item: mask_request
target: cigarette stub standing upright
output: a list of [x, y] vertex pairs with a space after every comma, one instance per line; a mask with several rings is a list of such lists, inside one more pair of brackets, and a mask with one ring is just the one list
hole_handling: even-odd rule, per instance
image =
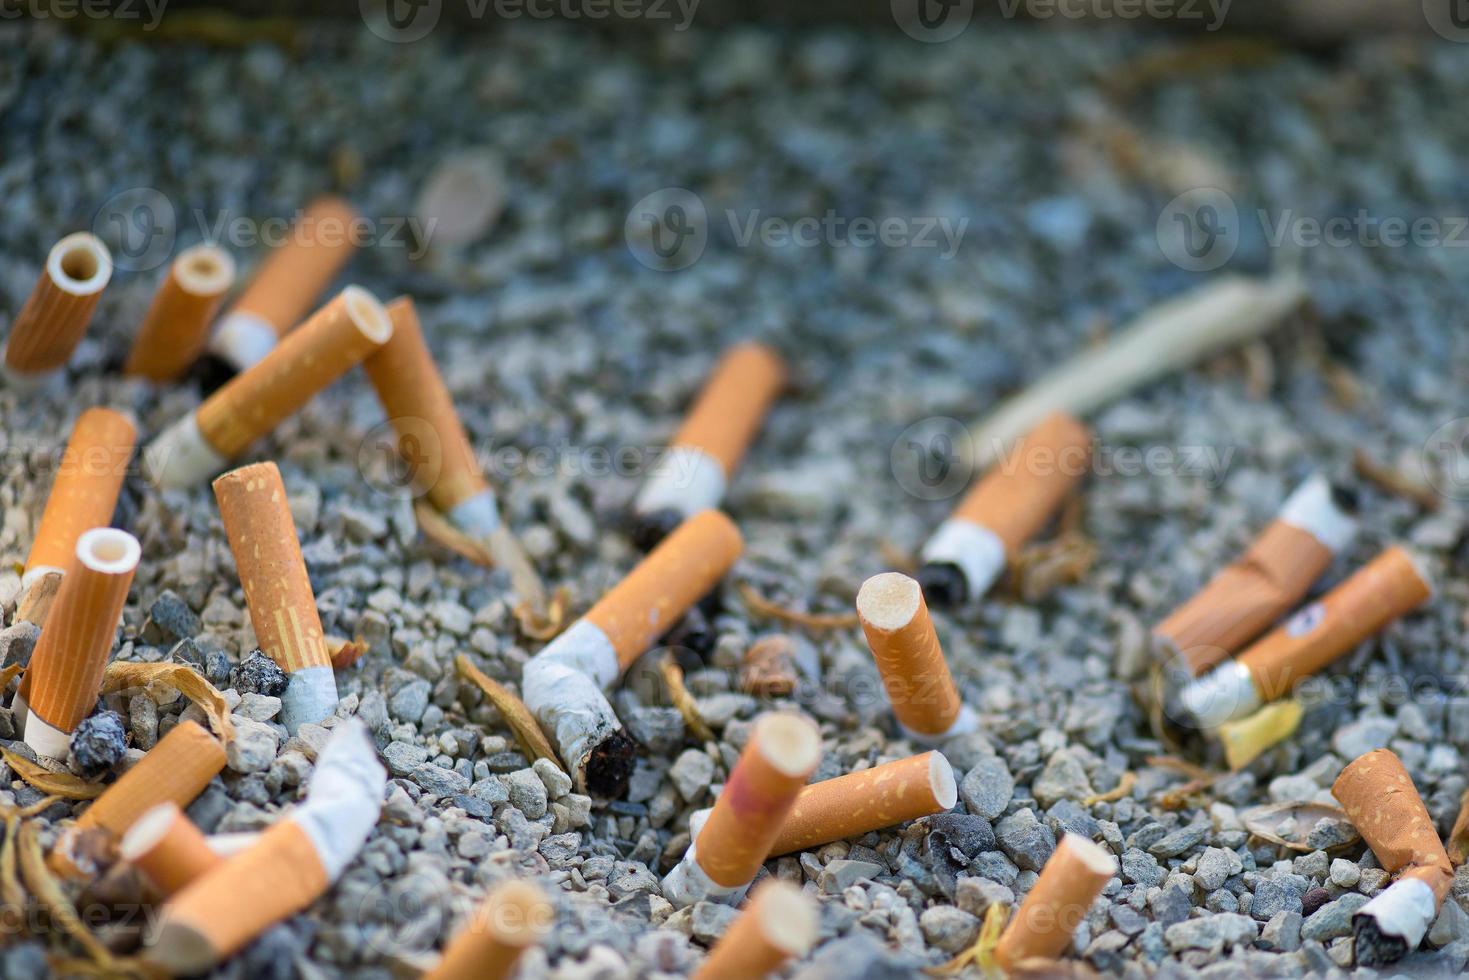
[[1396, 619], [1425, 603], [1433, 593], [1426, 573], [1405, 550], [1391, 546], [1319, 600], [1307, 606], [1234, 659], [1186, 686], [1180, 694], [1183, 710], [1199, 728], [1210, 729], [1252, 713], [1262, 705], [1286, 695], [1297, 683], [1321, 670]]
[[957, 782], [951, 765], [942, 753], [931, 751], [815, 783], [802, 788], [771, 849], [771, 856], [782, 855], [857, 836], [951, 809], [957, 801]]
[[538, 608], [544, 599], [544, 587], [519, 542], [502, 521], [494, 491], [485, 479], [446, 385], [428, 347], [412, 300], [402, 296], [386, 306], [393, 323], [393, 336], [362, 363], [397, 435], [401, 452], [412, 468], [408, 477], [414, 489], [427, 495], [430, 504], [463, 532], [485, 543], [497, 563], [508, 569], [519, 596]]
[[112, 528], [92, 528], [77, 538], [75, 559], [62, 580], [46, 624], [37, 641], [21, 690], [26, 708], [24, 740], [38, 755], [57, 760], [66, 759], [72, 732], [93, 709], [142, 549], [130, 533]]
[[857, 611], [900, 728], [913, 739], [930, 744], [977, 729], [977, 715], [964, 704], [951, 675], [918, 582], [902, 573], [890, 572], [873, 576], [864, 582], [856, 598]]
[[718, 507], [739, 464], [786, 379], [786, 365], [774, 350], [763, 344], [748, 341], [726, 351], [670, 443], [667, 453], [642, 487], [633, 505], [633, 534], [635, 542], [646, 551], [682, 521], [701, 510]]
[[100, 239], [90, 233], [78, 232], [62, 238], [49, 252], [45, 266], [32, 293], [13, 320], [4, 351], [4, 367], [7, 377], [13, 382], [35, 384], [63, 367], [82, 339], [113, 269], [110, 253]]
[[742, 551], [743, 541], [733, 522], [721, 512], [710, 510], [697, 514], [678, 527], [584, 615], [524, 665], [521, 692], [525, 703], [554, 742], [579, 786], [599, 796], [620, 797], [632, 772], [634, 747], [603, 692], [729, 570]]
[[65, 873], [89, 872], [89, 859], [75, 843], [83, 832], [93, 829], [105, 830], [114, 842], [125, 836], [148, 811], [161, 804], [170, 803], [180, 808], [189, 805], [223, 768], [226, 762], [225, 749], [219, 740], [195, 722], [188, 720], [178, 724], [159, 740], [157, 744], [99, 796], [68, 831], [64, 833], [53, 850], [52, 864]]
[[131, 420], [120, 412], [101, 407], [86, 410], [78, 417], [57, 468], [56, 475], [26, 561], [22, 584], [28, 586], [47, 573], [63, 573], [74, 559], [77, 540], [87, 529], [106, 526], [112, 519], [135, 444], [136, 430]]
[[773, 973], [788, 961], [805, 956], [819, 936], [819, 911], [814, 900], [799, 888], [785, 881], [770, 879], [755, 890], [749, 903], [721, 937], [702, 966], [693, 974], [694, 980], [758, 980]]
[[995, 962], [1007, 972], [1026, 960], [1036, 958], [1054, 960], [1060, 957], [1095, 899], [1117, 871], [1117, 862], [1110, 852], [1087, 838], [1066, 832], [1002, 935], [994, 951]]
[[1354, 913], [1355, 952], [1358, 965], [1374, 968], [1389, 965], [1416, 949], [1434, 921], [1454, 882], [1454, 869], [1425, 804], [1398, 756], [1390, 750], [1380, 749], [1364, 754], [1343, 769], [1331, 790], [1385, 871], [1398, 875], [1398, 880]]
[[235, 280], [235, 264], [228, 252], [216, 245], [205, 243], [184, 250], [172, 263], [141, 323], [124, 367], [124, 374], [145, 377], [160, 384], [177, 378], [198, 358], [207, 342], [209, 327], [222, 301]]
[[1084, 424], [1063, 413], [1054, 413], [1019, 441], [1008, 455], [1004, 453], [923, 546], [918, 579], [927, 598], [938, 605], [956, 605], [977, 599], [989, 590], [1019, 548], [1041, 530], [1061, 506], [1069, 492], [1084, 477], [1090, 461], [1092, 434]]
[[748, 742], [713, 807], [700, 827], [690, 827], [694, 837], [682, 861], [663, 879], [663, 895], [678, 908], [706, 900], [733, 904], [738, 902], [768, 856], [801, 792], [821, 759], [822, 749], [819, 731], [814, 723], [799, 714], [769, 713], [758, 719]]
[[1239, 559], [1216, 574], [1207, 585], [1155, 627], [1154, 638], [1166, 655], [1182, 657], [1190, 674], [1196, 677], [1228, 658], [1294, 607], [1356, 536], [1355, 501], [1321, 476], [1312, 476], [1286, 500], [1275, 520], [1266, 527]]
[[278, 467], [272, 461], [240, 467], [217, 478], [213, 485], [227, 536], [245, 594], [252, 624], [262, 650], [288, 674], [288, 686], [282, 700], [281, 721], [291, 733], [304, 723], [318, 723], [334, 711], [338, 698], [333, 668]]
[[288, 233], [288, 238], [263, 259], [250, 282], [222, 318], [209, 346], [211, 351], [240, 372], [259, 363], [315, 304], [356, 251], [355, 226], [361, 219], [349, 203], [339, 198], [324, 195], [310, 202]]
[[254, 366], [236, 376], [195, 409], [156, 437], [145, 452], [146, 467], [154, 483], [163, 488], [188, 486], [214, 475], [255, 441], [307, 403], [315, 395], [386, 342], [392, 335], [392, 322], [385, 308], [369, 292], [351, 285], [307, 320]]
[[146, 935], [147, 957], [177, 975], [201, 973], [241, 949], [269, 927], [308, 907], [335, 882], [367, 841], [380, 815], [387, 777], [365, 724], [354, 718], [339, 723], [320, 752], [308, 786], [306, 800], [259, 836], [252, 844], [178, 892], [165, 905]]
[[539, 886], [516, 880], [500, 884], [491, 891], [468, 925], [457, 934], [446, 949], [437, 966], [425, 973], [421, 980], [503, 980], [511, 976], [519, 959], [528, 948], [543, 941], [550, 933], [554, 920], [554, 909]]

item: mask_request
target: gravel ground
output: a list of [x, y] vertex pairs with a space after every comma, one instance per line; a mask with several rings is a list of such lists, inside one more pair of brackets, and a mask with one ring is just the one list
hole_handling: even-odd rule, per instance
[[[636, 560], [619, 526], [637, 472], [608, 475], [594, 449], [625, 449], [634, 463], [666, 437], [721, 346], [759, 335], [789, 354], [798, 383], [771, 416], [727, 502], [748, 543], [716, 614], [681, 635], [709, 664], [688, 677], [720, 744], [698, 745], [644, 684], [615, 701], [646, 749], [626, 801], [587, 801], [555, 767], [528, 768], [498, 716], [451, 668], [460, 651], [508, 681], [539, 645], [518, 635], [504, 578], [449, 558], [417, 537], [410, 507], [362, 478], [357, 448], [383, 417], [360, 373], [335, 386], [254, 450], [281, 463], [327, 632], [368, 639], [371, 652], [338, 676], [343, 706], [373, 726], [393, 776], [382, 822], [360, 858], [330, 894], [218, 971], [217, 976], [391, 977], [425, 962], [488, 884], [511, 874], [535, 877], [554, 889], [559, 926], [526, 973], [569, 978], [684, 975], [733, 914], [712, 904], [674, 913], [657, 882], [687, 844], [687, 818], [721, 781], [764, 703], [739, 692], [734, 669], [752, 638], [782, 627], [747, 611], [731, 584], [743, 580], [785, 605], [843, 613], [863, 579], [912, 552], [953, 503], [916, 496], [904, 429], [929, 417], [974, 418], [1061, 357], [1202, 277], [1170, 262], [1155, 230], [1170, 198], [1199, 182], [1227, 187], [1242, 217], [1234, 268], [1302, 267], [1315, 307], [1264, 344], [1153, 385], [1094, 418], [1103, 447], [1217, 452], [1218, 472], [1172, 462], [1090, 479], [1081, 526], [1099, 553], [1085, 577], [1027, 604], [1004, 592], [938, 623], [950, 661], [983, 728], [944, 747], [962, 780], [965, 845], [943, 852], [923, 822], [772, 862], [767, 869], [820, 895], [823, 940], [795, 975], [875, 980], [942, 963], [973, 940], [986, 907], [1023, 896], [1063, 828], [1111, 846], [1122, 866], [1077, 932], [1071, 956], [1108, 975], [1327, 975], [1352, 972], [1349, 912], [1387, 883], [1366, 848], [1293, 854], [1246, 835], [1239, 814], [1254, 804], [1323, 798], [1344, 762], [1381, 744], [1399, 752], [1445, 833], [1465, 788], [1469, 741], [1462, 501], [1448, 494], [1435, 511], [1353, 475], [1354, 450], [1416, 474], [1425, 440], [1464, 411], [1469, 280], [1455, 246], [1271, 245], [1274, 221], [1337, 216], [1428, 218], [1463, 247], [1466, 46], [1367, 41], [1324, 57], [1237, 45], [1160, 58], [1178, 42], [1163, 35], [989, 27], [937, 46], [886, 34], [655, 31], [615, 38], [537, 22], [467, 39], [447, 30], [398, 46], [347, 25], [212, 50], [195, 43], [119, 44], [6, 22], [0, 26], [0, 322], [23, 303], [51, 242], [150, 188], [169, 203], [181, 248], [222, 217], [250, 222], [291, 213], [316, 191], [336, 188], [381, 222], [349, 275], [383, 297], [413, 292], [462, 412], [541, 571], [582, 610]], [[1364, 531], [1329, 583], [1397, 539], [1412, 543], [1441, 575], [1434, 603], [1338, 664], [1294, 738], [1169, 810], [1159, 798], [1186, 777], [1147, 759], [1169, 753], [1133, 700], [1148, 627], [1244, 545], [1294, 483], [1319, 467], [1361, 491]], [[160, 494], [132, 480], [118, 518], [145, 546], [117, 657], [196, 661], [222, 690], [254, 639], [209, 489]], [[64, 395], [0, 393], [1, 599], [10, 622], [23, 560], [50, 481], [44, 467], [82, 405], [123, 406], [154, 434], [200, 397], [193, 382], [157, 392], [112, 374], [158, 278], [157, 259], [124, 252]], [[823, 676], [797, 699], [823, 725], [825, 777], [913, 753], [871, 692], [876, 673], [857, 629], [810, 633]], [[314, 748], [271, 723], [277, 702], [252, 693], [235, 710], [250, 739], [188, 813], [208, 832], [259, 828], [298, 793]], [[401, 230], [428, 175], [450, 152], [488, 147], [503, 166], [504, 214], [482, 243], [423, 255]], [[744, 241], [749, 221], [827, 214], [961, 228], [958, 248]], [[694, 191], [708, 213], [708, 248], [677, 272], [647, 268], [647, 235], [623, 233], [633, 202], [667, 186]], [[1469, 875], [1462, 874], [1414, 967], [1458, 973], [1469, 958]], [[139, 749], [176, 722], [185, 704], [115, 703]], [[31, 939], [0, 952], [0, 976], [34, 977], [42, 947]], [[40, 798], [2, 766], [0, 802]], [[1123, 799], [1082, 805], [1130, 772], [1139, 778]], [[26, 646], [0, 632], [7, 663]]]

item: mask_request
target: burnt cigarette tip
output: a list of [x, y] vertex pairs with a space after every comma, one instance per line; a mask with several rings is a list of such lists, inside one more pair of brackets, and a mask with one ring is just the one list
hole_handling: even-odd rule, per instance
[[1384, 932], [1374, 917], [1358, 913], [1353, 919], [1354, 952], [1357, 966], [1375, 969], [1390, 966], [1402, 960], [1410, 952], [1406, 938]]
[[925, 598], [930, 605], [941, 608], [954, 608], [967, 601], [968, 585], [963, 573], [958, 566], [947, 562], [932, 562], [923, 565], [917, 572], [917, 579]]
[[1348, 515], [1355, 515], [1359, 512], [1360, 504], [1360, 495], [1357, 490], [1338, 481], [1328, 481], [1328, 491], [1333, 504]]
[[593, 796], [609, 799], [619, 799], [626, 793], [636, 760], [636, 743], [626, 732], [619, 730], [614, 732], [592, 749], [587, 762], [585, 772], [586, 786]]
[[634, 513], [629, 520], [629, 536], [634, 546], [645, 553], [650, 551], [672, 532], [685, 519], [679, 511], [671, 507], [658, 509], [647, 513]]

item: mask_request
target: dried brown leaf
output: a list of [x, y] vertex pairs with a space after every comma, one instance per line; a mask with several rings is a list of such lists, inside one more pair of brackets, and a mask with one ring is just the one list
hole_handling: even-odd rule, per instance
[[414, 501], [414, 514], [421, 533], [429, 540], [471, 562], [487, 568], [495, 567], [494, 559], [486, 543], [462, 531], [423, 498]]
[[884, 564], [890, 569], [911, 575], [916, 572], [918, 565], [914, 555], [887, 539], [881, 539], [878, 545], [878, 553]]
[[29, 622], [38, 627], [43, 627], [62, 580], [61, 572], [49, 572], [39, 578], [29, 586], [19, 600], [15, 616], [15, 620]]
[[546, 758], [566, 770], [534, 717], [523, 701], [502, 685], [478, 669], [466, 656], [461, 654], [455, 660], [456, 669], [460, 676], [476, 685], [495, 706], [509, 726], [523, 754], [532, 762], [539, 758]]
[[1118, 785], [1109, 791], [1087, 797], [1082, 802], [1082, 806], [1089, 807], [1097, 803], [1106, 802], [1115, 802], [1128, 796], [1136, 785], [1138, 778], [1136, 773], [1130, 770], [1124, 772], [1119, 780]]
[[1469, 856], [1469, 790], [1466, 790], [1461, 800], [1461, 807], [1447, 841], [1447, 848], [1451, 861], [1456, 867], [1465, 863]]
[[1010, 569], [1010, 578], [1013, 591], [1029, 604], [1038, 601], [1060, 587], [1081, 581], [1096, 561], [1098, 550], [1094, 542], [1082, 534], [1070, 533], [1042, 543], [1026, 547], [1017, 555]]
[[33, 787], [51, 796], [74, 800], [90, 800], [100, 796], [106, 787], [102, 784], [90, 782], [67, 772], [55, 772], [7, 748], [0, 747], [0, 755], [17, 776]]
[[[1326, 820], [1332, 820], [1353, 827], [1345, 812], [1341, 808], [1328, 804], [1302, 801], [1256, 806], [1240, 813], [1239, 817], [1243, 825], [1252, 835], [1294, 851], [1307, 854], [1317, 848], [1307, 842], [1311, 832], [1317, 825]], [[1338, 846], [1343, 847], [1355, 842], [1356, 836]]]
[[11, 682], [23, 672], [24, 668], [18, 664], [11, 664], [0, 671], [0, 692], [6, 690]]
[[954, 976], [971, 967], [977, 968], [986, 980], [1001, 980], [1005, 974], [994, 960], [993, 953], [1003, 933], [1008, 918], [1009, 906], [997, 901], [986, 910], [981, 928], [973, 944], [946, 963], [923, 970], [927, 975], [937, 977]]
[[349, 640], [339, 637], [327, 637], [326, 642], [333, 670], [345, 670], [357, 662], [369, 650], [369, 645], [366, 641], [356, 638]]
[[518, 603], [513, 609], [520, 631], [529, 638], [544, 642], [549, 640], [560, 634], [567, 624], [567, 612], [570, 602], [570, 594], [568, 589], [560, 587], [552, 596], [543, 613], [537, 613], [528, 602]]
[[660, 671], [672, 704], [679, 711], [689, 731], [701, 742], [715, 741], [714, 735], [698, 711], [695, 700], [686, 687], [682, 670], [671, 655], [665, 656], [660, 665]]
[[774, 634], [762, 638], [753, 643], [744, 653], [740, 678], [740, 688], [746, 693], [762, 697], [777, 697], [789, 695], [795, 688], [799, 680], [794, 642], [790, 636], [783, 634]]
[[175, 689], [203, 710], [217, 736], [226, 743], [233, 739], [233, 727], [228, 704], [220, 692], [192, 667], [178, 663], [142, 663], [114, 661], [108, 664], [103, 680], [101, 693], [106, 694], [136, 688], [146, 688], [159, 685]]
[[13, 811], [5, 815], [4, 845], [0, 847], [0, 897], [7, 908], [18, 911], [23, 908], [26, 900], [26, 893], [19, 879], [17, 861], [17, 836], [21, 817]]
[[1411, 500], [1424, 510], [1435, 511], [1441, 507], [1442, 499], [1431, 485], [1409, 474], [1380, 462], [1359, 447], [1353, 457], [1354, 469], [1358, 475], [1390, 493]]
[[758, 615], [815, 630], [825, 630], [849, 628], [859, 624], [857, 613], [815, 614], [785, 608], [760, 595], [746, 582], [737, 583], [737, 591], [750, 610]]
[[28, 890], [46, 909], [50, 917], [68, 935], [82, 947], [93, 962], [108, 969], [114, 976], [123, 972], [112, 954], [81, 921], [74, 907], [67, 898], [57, 878], [46, 864], [39, 839], [39, 826], [35, 821], [22, 822], [18, 838], [18, 852], [20, 873]]

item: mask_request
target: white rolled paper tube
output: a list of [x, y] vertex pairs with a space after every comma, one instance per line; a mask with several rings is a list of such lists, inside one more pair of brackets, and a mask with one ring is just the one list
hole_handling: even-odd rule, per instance
[[665, 510], [673, 510], [686, 518], [703, 510], [717, 508], [722, 501], [727, 487], [727, 477], [719, 461], [698, 447], [677, 446], [669, 449], [648, 477], [634, 502], [634, 511], [642, 516]]
[[486, 536], [497, 530], [502, 525], [496, 498], [493, 491], [488, 488], [456, 504], [447, 514], [449, 521], [462, 531], [473, 536]]
[[611, 641], [599, 627], [585, 620], [579, 620], [523, 666], [521, 695], [527, 707], [555, 742], [560, 754], [580, 783], [584, 786], [586, 764], [593, 749], [622, 726], [604, 693], [620, 676], [619, 660]]
[[696, 844], [699, 834], [712, 811], [707, 807], [695, 812], [690, 818], [691, 843], [679, 864], [663, 879], [662, 886], [664, 897], [677, 908], [684, 908], [701, 901], [711, 901], [731, 905], [738, 904], [744, 897], [751, 883], [737, 886], [722, 886], [712, 880], [696, 861]]
[[318, 756], [308, 784], [306, 801], [289, 815], [312, 840], [329, 880], [335, 881], [360, 851], [378, 820], [388, 777], [367, 728], [361, 720], [352, 717], [338, 724]]
[[952, 517], [945, 520], [923, 546], [920, 560], [925, 564], [949, 564], [957, 567], [965, 578], [967, 598], [972, 601], [984, 595], [1004, 571], [1006, 560], [1005, 548], [1000, 538], [987, 528], [963, 518]]
[[1333, 497], [1330, 485], [1324, 477], [1317, 475], [1310, 478], [1292, 493], [1279, 511], [1279, 519], [1312, 535], [1333, 554], [1340, 554], [1350, 545], [1357, 533], [1358, 521], [1338, 505]]
[[160, 489], [183, 488], [196, 485], [219, 473], [230, 462], [215, 450], [204, 438], [198, 426], [195, 413], [191, 411], [155, 437], [143, 452], [144, 468], [151, 482]]
[[937, 746], [948, 740], [958, 736], [979, 731], [979, 719], [977, 713], [967, 704], [962, 704], [958, 715], [949, 729], [937, 735], [927, 735], [915, 732], [900, 723], [899, 728], [907, 738], [919, 744], [931, 747]]
[[1433, 891], [1424, 881], [1404, 876], [1359, 909], [1353, 916], [1354, 920], [1365, 918], [1371, 919], [1380, 933], [1403, 939], [1409, 953], [1417, 948], [1438, 914], [1439, 906]]
[[1183, 707], [1201, 729], [1212, 730], [1227, 722], [1250, 715], [1263, 704], [1251, 673], [1245, 665], [1235, 660], [1231, 660], [1185, 686], [1180, 696]]
[[209, 344], [210, 351], [231, 365], [239, 372], [256, 365], [277, 346], [279, 338], [274, 327], [260, 316], [247, 312], [235, 311], [227, 314], [222, 318]]
[[304, 668], [287, 673], [288, 685], [282, 698], [280, 720], [289, 732], [294, 733], [303, 724], [316, 724], [333, 714], [339, 699], [333, 668], [329, 665]]

